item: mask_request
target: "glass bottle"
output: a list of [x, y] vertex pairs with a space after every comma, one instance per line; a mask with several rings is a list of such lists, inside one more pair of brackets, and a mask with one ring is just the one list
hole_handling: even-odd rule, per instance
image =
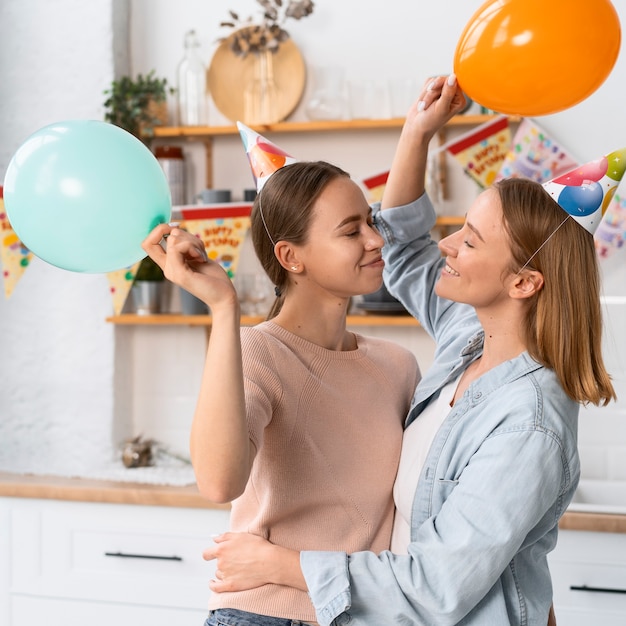
[[191, 30], [186, 33], [184, 41], [185, 55], [178, 67], [177, 77], [179, 125], [186, 126], [204, 125], [208, 124], [207, 113], [206, 69], [199, 55], [198, 49], [200, 45], [195, 30]]
[[278, 110], [278, 90], [274, 78], [274, 61], [273, 54], [270, 50], [262, 49], [255, 56], [253, 76], [246, 86], [244, 92], [244, 123], [251, 125], [262, 125], [275, 123], [281, 120]]

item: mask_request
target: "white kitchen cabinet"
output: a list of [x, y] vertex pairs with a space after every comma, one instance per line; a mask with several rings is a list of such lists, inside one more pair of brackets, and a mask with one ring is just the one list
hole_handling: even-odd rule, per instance
[[209, 592], [208, 585], [215, 566], [202, 560], [202, 550], [211, 543], [211, 535], [227, 530], [229, 511], [221, 510], [12, 498], [0, 499], [0, 522], [2, 555], [0, 569], [0, 623], [9, 626], [31, 626], [36, 623], [44, 623], [48, 626], [70, 626], [87, 623], [91, 626], [134, 626], [139, 622], [153, 625], [200, 626], [206, 617]]
[[624, 626], [626, 622], [626, 534], [603, 532], [560, 530], [557, 546], [549, 558], [554, 588], [554, 603], [558, 626]]

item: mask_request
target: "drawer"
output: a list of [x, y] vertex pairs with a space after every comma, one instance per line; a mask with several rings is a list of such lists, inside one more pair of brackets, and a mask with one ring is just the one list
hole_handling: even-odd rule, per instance
[[557, 626], [624, 626], [625, 622], [624, 614], [620, 612], [609, 612], [596, 609], [590, 611], [575, 609], [562, 608], [556, 605], [555, 611]]
[[596, 611], [620, 611], [626, 625], [626, 566], [614, 566], [606, 564], [594, 564], [582, 562], [561, 562], [557, 561], [551, 561], [550, 568], [552, 573], [554, 593], [554, 602], [557, 607], [565, 607]]
[[[556, 549], [549, 556], [549, 563], [552, 576], [554, 592], [554, 600], [559, 626], [579, 623], [626, 624], [626, 535], [611, 533], [603, 533], [572, 531], [560, 531]], [[589, 615], [594, 615], [594, 620], [585, 622], [578, 621]], [[576, 615], [575, 619], [568, 615]]]
[[12, 591], [54, 597], [204, 609], [209, 595], [208, 582], [214, 572], [214, 564], [203, 561], [201, 551], [211, 543], [211, 535], [225, 531], [228, 527], [228, 511], [126, 505], [42, 502], [36, 510], [21, 508], [13, 511], [12, 528], [14, 551], [12, 562]]
[[45, 624], [45, 626], [76, 626], [80, 625], [97, 626], [135, 626], [147, 624], [151, 626], [202, 626], [207, 616], [207, 610], [186, 610], [178, 608], [157, 607], [125, 604], [94, 602], [82, 600], [59, 599], [14, 595], [11, 604], [11, 619], [10, 626], [32, 626], [38, 624]]

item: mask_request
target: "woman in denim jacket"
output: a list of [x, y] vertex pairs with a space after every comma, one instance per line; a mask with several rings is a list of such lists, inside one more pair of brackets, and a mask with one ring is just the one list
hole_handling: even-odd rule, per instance
[[320, 624], [384, 626], [396, 624], [546, 625], [553, 594], [546, 556], [556, 545], [558, 525], [578, 483], [577, 422], [579, 403], [605, 404], [616, 396], [600, 355], [601, 323], [598, 271], [592, 235], [570, 218], [537, 183], [514, 178], [483, 192], [469, 210], [464, 228], [436, 244], [430, 237], [436, 215], [423, 189], [428, 143], [439, 128], [462, 107], [464, 99], [453, 78], [433, 80], [408, 114], [382, 205], [396, 208], [381, 211], [375, 218], [385, 241], [385, 283], [437, 342], [434, 364], [419, 383], [407, 421], [402, 455], [394, 493], [397, 509], [392, 550], [381, 553], [292, 552], [249, 535], [222, 535], [205, 556], [218, 559], [218, 580], [211, 582], [215, 591], [271, 582], [308, 589]]

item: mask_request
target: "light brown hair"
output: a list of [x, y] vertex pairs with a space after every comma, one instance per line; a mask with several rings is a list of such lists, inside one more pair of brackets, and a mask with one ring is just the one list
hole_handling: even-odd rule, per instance
[[543, 287], [529, 303], [525, 332], [529, 354], [539, 362], [554, 370], [567, 394], [576, 401], [604, 405], [617, 396], [603, 362], [601, 350], [602, 326], [599, 268], [592, 235], [567, 214], [545, 191], [540, 184], [529, 180], [513, 178], [500, 181], [494, 185], [499, 194], [503, 211], [504, 225], [510, 239], [514, 267], [510, 268], [513, 273], [524, 267], [541, 272], [544, 279]]
[[268, 315], [268, 319], [275, 317], [280, 310], [289, 285], [289, 275], [276, 258], [274, 248], [276, 241], [286, 241], [300, 245], [306, 243], [315, 202], [329, 183], [339, 177], [350, 177], [345, 171], [324, 161], [298, 162], [285, 166], [277, 171], [269, 178], [256, 198], [251, 212], [251, 235], [256, 254], [263, 268], [276, 288], [277, 297]]

